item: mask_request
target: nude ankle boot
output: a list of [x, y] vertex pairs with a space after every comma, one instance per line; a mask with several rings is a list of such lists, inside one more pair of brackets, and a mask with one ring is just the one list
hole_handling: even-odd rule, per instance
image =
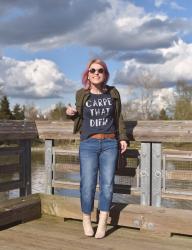
[[92, 215], [83, 213], [83, 225], [84, 233], [86, 236], [90, 236], [90, 237], [94, 235], [94, 233], [91, 223], [91, 216]]
[[109, 214], [108, 212], [104, 211], [100, 211], [99, 217], [99, 221], [97, 229], [95, 236], [95, 238], [100, 239], [104, 237], [105, 237], [107, 226], [107, 222]]

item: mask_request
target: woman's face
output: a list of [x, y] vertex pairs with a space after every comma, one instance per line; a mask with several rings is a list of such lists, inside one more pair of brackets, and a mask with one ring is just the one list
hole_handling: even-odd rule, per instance
[[100, 64], [94, 63], [90, 65], [89, 69], [88, 78], [91, 83], [91, 84], [98, 85], [102, 84], [104, 82], [105, 78], [105, 73], [104, 69]]

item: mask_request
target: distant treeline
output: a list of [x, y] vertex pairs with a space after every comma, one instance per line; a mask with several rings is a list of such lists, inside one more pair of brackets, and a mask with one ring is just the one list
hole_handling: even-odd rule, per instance
[[[175, 90], [169, 98], [165, 95], [162, 99], [162, 95], [160, 100], [163, 100], [163, 108], [159, 108], [157, 105], [158, 94], [158, 90], [153, 82], [150, 82], [149, 78], [147, 82], [142, 82], [143, 86], [139, 89], [140, 91], [140, 95], [136, 102], [132, 101], [128, 101], [127, 103], [123, 104], [123, 115], [126, 120], [192, 120], [192, 86], [188, 83], [182, 80], [177, 82]], [[159, 100], [159, 106], [162, 106], [160, 102]], [[169, 88], [164, 90], [169, 91]]]
[[10, 110], [9, 100], [8, 100], [7, 96], [3, 96], [1, 99], [0, 104], [0, 119], [6, 119], [11, 120], [9, 119], [16, 120], [23, 120], [25, 118], [24, 115], [24, 105], [22, 108], [19, 104], [15, 104], [15, 107], [14, 105], [13, 110]]
[[[135, 88], [135, 92], [137, 92], [137, 96], [135, 100], [129, 101], [122, 105], [122, 112], [125, 120], [192, 120], [192, 86], [188, 83], [184, 81], [177, 81], [175, 90], [170, 98], [164, 97], [163, 101], [164, 107], [162, 108], [157, 107], [158, 93], [159, 88], [157, 88], [158, 82], [154, 81], [152, 77], [148, 76], [147, 78], [143, 78], [140, 80], [139, 87], [137, 85]], [[45, 113], [40, 110], [39, 111], [34, 104], [30, 104], [22, 106], [20, 104], [16, 104], [11, 111], [9, 103], [7, 96], [2, 96], [0, 103], [0, 119], [6, 119], [21, 120], [25, 119], [30, 120], [66, 120], [66, 106], [60, 102], [55, 105], [56, 106]], [[126, 97], [128, 100], [132, 97], [131, 95]], [[162, 107], [161, 102], [158, 106]], [[169, 90], [165, 88], [166, 91]]]
[[31, 104], [21, 106], [20, 104], [15, 104], [12, 110], [11, 111], [9, 101], [7, 96], [3, 96], [0, 101], [0, 119], [13, 120], [21, 120], [25, 119], [30, 120], [66, 120], [66, 106], [60, 102], [55, 105], [55, 108], [49, 110], [46, 114], [42, 114], [41, 110], [38, 110], [35, 105]]

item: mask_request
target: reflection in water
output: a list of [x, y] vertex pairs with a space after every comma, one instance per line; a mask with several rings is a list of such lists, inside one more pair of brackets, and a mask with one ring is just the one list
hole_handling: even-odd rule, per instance
[[[42, 151], [32, 151], [32, 189], [32, 193], [44, 193], [45, 191], [45, 177], [44, 158], [44, 152]], [[14, 198], [19, 197], [19, 190], [17, 189], [15, 190], [11, 190], [6, 192], [0, 193], [0, 200], [4, 200], [8, 198]], [[18, 175], [17, 178], [16, 177], [16, 175], [12, 175], [11, 177], [12, 181], [14, 178], [18, 179]], [[8, 161], [9, 163], [9, 158]], [[7, 160], [6, 161], [7, 163]], [[10, 177], [9, 178], [10, 180]]]

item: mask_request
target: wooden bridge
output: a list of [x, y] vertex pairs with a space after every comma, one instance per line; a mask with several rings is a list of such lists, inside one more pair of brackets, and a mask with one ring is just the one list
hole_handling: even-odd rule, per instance
[[[20, 188], [20, 192], [21, 198], [15, 199], [0, 203], [0, 241], [1, 249], [94, 249], [127, 249], [127, 247], [137, 250], [145, 248], [158, 249], [191, 249], [192, 223], [192, 210], [187, 210], [161, 207], [162, 198], [181, 199], [192, 200], [191, 194], [169, 193], [163, 191], [162, 178], [163, 171], [162, 164], [163, 160], [162, 147], [162, 142], [192, 142], [192, 121], [148, 121], [126, 122], [128, 135], [130, 140], [141, 143], [140, 150], [127, 150], [125, 156], [139, 157], [139, 186], [134, 190], [129, 190], [140, 196], [140, 204], [113, 204], [110, 213], [108, 231], [107, 237], [99, 241], [95, 239], [85, 237], [82, 231], [79, 199], [71, 197], [64, 197], [52, 195], [57, 184], [54, 179], [54, 156], [58, 149], [54, 147], [54, 140], [78, 139], [78, 135], [72, 135], [72, 122], [57, 122], [37, 121], [36, 123], [24, 121], [0, 121], [0, 141], [14, 142], [14, 146], [3, 145], [0, 149], [0, 156], [16, 156], [18, 162], [9, 164], [2, 164], [0, 167], [0, 192], [12, 189]], [[46, 194], [36, 194], [30, 195], [31, 191], [31, 140], [38, 138], [45, 140], [45, 164], [47, 180], [46, 187]], [[2, 177], [6, 174], [10, 174], [19, 172], [19, 179], [14, 181], [2, 182]], [[191, 175], [186, 175], [186, 173], [180, 173], [180, 177], [172, 171], [167, 178], [175, 178], [177, 179], [181, 177], [185, 180], [191, 180]], [[94, 224], [98, 219], [97, 204], [96, 200], [92, 219]], [[121, 162], [122, 166], [116, 172], [120, 175], [127, 175], [127, 170]], [[128, 189], [116, 185], [116, 192], [120, 189], [122, 193]], [[70, 183], [64, 183], [64, 187]], [[190, 152], [187, 158], [190, 159]]]

